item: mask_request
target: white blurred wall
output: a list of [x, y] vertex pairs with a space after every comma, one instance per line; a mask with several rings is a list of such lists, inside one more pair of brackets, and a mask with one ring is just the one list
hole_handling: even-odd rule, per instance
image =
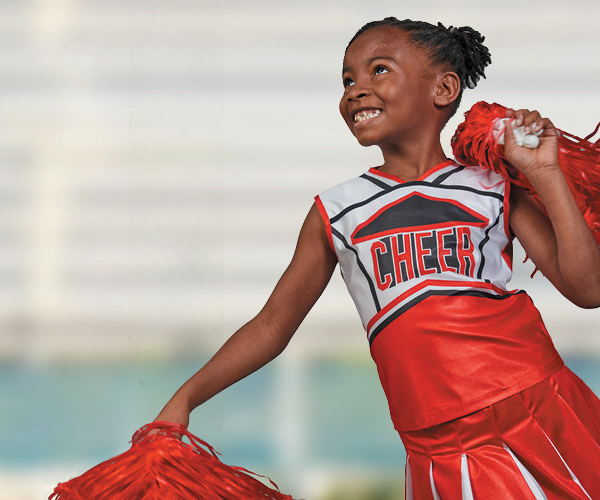
[[[259, 309], [290, 257], [297, 231], [314, 195], [380, 161], [378, 151], [361, 149], [347, 131], [336, 110], [341, 88], [339, 73], [345, 43], [364, 22], [390, 15], [476, 27], [486, 36], [494, 61], [477, 90], [466, 92], [462, 111], [479, 99], [538, 108], [563, 129], [586, 136], [600, 116], [597, 21], [600, 8], [596, 2], [458, 2], [443, 4], [433, 1], [402, 5], [397, 2], [207, 2], [49, 0], [0, 2], [0, 83], [1, 93], [0, 184], [4, 202], [0, 206], [0, 293], [2, 297], [0, 356], [43, 360], [55, 356], [129, 356], [136, 350], [175, 351], [220, 342]], [[311, 331], [358, 340], [359, 323], [337, 275], [330, 291], [311, 316], [302, 337], [311, 338]], [[526, 282], [532, 293], [552, 302], [550, 322], [591, 333], [598, 314], [576, 311], [547, 291], [544, 279]], [[458, 116], [447, 127], [446, 140], [459, 121]], [[562, 331], [553, 331], [560, 344]]]
[[[390, 15], [474, 27], [484, 34], [494, 62], [476, 90], [465, 92], [462, 112], [479, 99], [538, 109], [565, 130], [584, 137], [600, 118], [598, 35], [599, 3], [592, 1], [426, 1], [416, 2], [378, 1], [211, 1], [3, 0], [0, 4], [0, 239], [0, 357], [34, 361], [70, 357], [127, 357], [143, 353], [168, 356], [194, 349], [212, 350], [261, 307], [292, 254], [297, 233], [314, 195], [379, 163], [379, 151], [361, 148], [346, 129], [336, 109], [341, 92], [340, 70], [343, 50], [354, 32], [365, 22]], [[330, 288], [293, 343], [299, 347], [367, 349], [356, 313], [337, 272]], [[552, 292], [544, 278], [521, 279], [531, 268], [516, 266], [517, 286], [527, 286], [545, 315], [559, 348], [600, 351], [596, 334], [599, 312], [579, 311]], [[445, 131], [445, 144], [461, 118], [455, 117]]]

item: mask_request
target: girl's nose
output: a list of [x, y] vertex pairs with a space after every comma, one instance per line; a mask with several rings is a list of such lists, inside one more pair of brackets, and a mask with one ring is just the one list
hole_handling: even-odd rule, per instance
[[366, 92], [362, 92], [358, 94], [354, 97], [357, 99], [359, 99], [366, 96], [367, 94]]
[[369, 94], [368, 89], [367, 89], [357, 83], [356, 84], [352, 86], [352, 88], [348, 94], [347, 97], [348, 101], [357, 100], [367, 96]]

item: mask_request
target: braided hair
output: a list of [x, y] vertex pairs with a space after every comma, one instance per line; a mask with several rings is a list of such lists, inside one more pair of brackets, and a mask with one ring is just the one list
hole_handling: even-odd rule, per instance
[[474, 89], [481, 76], [485, 78], [484, 70], [491, 62], [491, 56], [489, 50], [483, 44], [485, 37], [470, 27], [446, 27], [441, 23], [434, 25], [423, 21], [399, 20], [394, 17], [388, 17], [382, 20], [370, 22], [360, 28], [351, 40], [346, 48], [346, 53], [350, 46], [361, 34], [370, 29], [381, 26], [392, 26], [406, 32], [412, 44], [426, 53], [430, 58], [432, 66], [445, 66], [458, 75], [461, 86], [458, 98], [451, 105], [449, 118], [455, 114], [459, 106], [465, 88]]

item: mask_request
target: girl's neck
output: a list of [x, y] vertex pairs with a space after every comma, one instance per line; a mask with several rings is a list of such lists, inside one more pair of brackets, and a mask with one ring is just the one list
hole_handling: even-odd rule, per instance
[[437, 165], [448, 160], [438, 139], [430, 144], [418, 143], [411, 147], [399, 148], [381, 148], [384, 159], [384, 163], [378, 170], [395, 176], [405, 181], [412, 181], [420, 177], [426, 172]]

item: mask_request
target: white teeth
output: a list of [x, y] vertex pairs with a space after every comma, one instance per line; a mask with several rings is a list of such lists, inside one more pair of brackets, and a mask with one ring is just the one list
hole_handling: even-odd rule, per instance
[[354, 118], [355, 123], [356, 122], [361, 122], [377, 116], [382, 112], [380, 110], [376, 110], [373, 112], [365, 111], [357, 113]]

